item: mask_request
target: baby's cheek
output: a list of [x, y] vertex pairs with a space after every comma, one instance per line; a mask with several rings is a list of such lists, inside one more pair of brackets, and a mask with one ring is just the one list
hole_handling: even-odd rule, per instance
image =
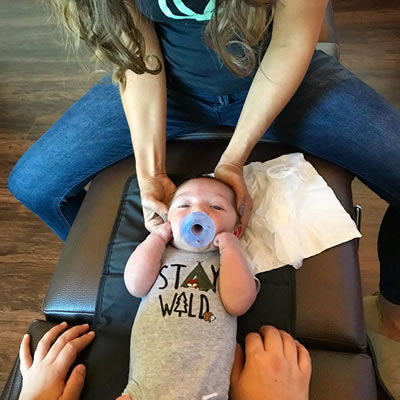
[[173, 219], [169, 222], [171, 223], [171, 227], [174, 240], [175, 239], [179, 239], [180, 237], [180, 225], [176, 219]]

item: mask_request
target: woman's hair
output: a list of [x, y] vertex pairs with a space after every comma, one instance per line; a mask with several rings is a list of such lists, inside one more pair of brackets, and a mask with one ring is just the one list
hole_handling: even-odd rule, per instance
[[[84, 41], [97, 59], [113, 67], [113, 82], [125, 87], [126, 82], [125, 72], [128, 68], [137, 74], [149, 73], [155, 75], [159, 74], [162, 69], [161, 60], [156, 56], [158, 67], [153, 70], [147, 68], [145, 61], [145, 41], [142, 33], [134, 23], [143, 17], [134, 0], [51, 0], [54, 9], [59, 21], [75, 40], [71, 42], [78, 51], [80, 41]], [[273, 17], [276, 0], [215, 0], [215, 8], [211, 18], [205, 29], [204, 40], [220, 57], [225, 65], [235, 76], [242, 77], [248, 76], [260, 62], [260, 57], [264, 53], [270, 38], [270, 26]], [[231, 54], [228, 50], [230, 45], [239, 46], [241, 54]]]

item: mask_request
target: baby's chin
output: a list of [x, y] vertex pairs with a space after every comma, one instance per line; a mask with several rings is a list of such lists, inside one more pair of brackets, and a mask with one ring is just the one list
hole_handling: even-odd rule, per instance
[[197, 248], [187, 245], [183, 240], [179, 238], [180, 239], [172, 239], [170, 243], [175, 248], [195, 253], [202, 253], [214, 251], [218, 250], [218, 247], [215, 246], [212, 241], [209, 245], [201, 248]]

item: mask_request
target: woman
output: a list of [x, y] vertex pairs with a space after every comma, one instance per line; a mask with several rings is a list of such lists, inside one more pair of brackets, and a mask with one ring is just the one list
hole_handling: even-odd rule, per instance
[[395, 398], [400, 398], [400, 393], [394, 382], [400, 379], [400, 370], [394, 370], [395, 360], [400, 357], [400, 267], [397, 255], [396, 240], [400, 235], [400, 113], [371, 88], [338, 63], [335, 59], [315, 49], [328, 0], [212, 0], [208, 2], [188, 0], [131, 1], [123, 0], [80, 1], [52, 0], [68, 29], [88, 44], [97, 57], [113, 65], [113, 78], [119, 89], [105, 79], [68, 110], [21, 158], [10, 174], [9, 190], [24, 204], [46, 222], [61, 239], [65, 240], [85, 194], [84, 186], [102, 169], [132, 154], [133, 146], [146, 226], [150, 231], [165, 218], [167, 204], [175, 189], [165, 170], [165, 140], [197, 129], [217, 124], [236, 126], [235, 131], [214, 172], [216, 176], [234, 187], [242, 222], [246, 227], [252, 203], [242, 176], [242, 167], [253, 147], [262, 136], [294, 146], [346, 168], [389, 203], [379, 234], [379, 254], [381, 265], [380, 295], [365, 299], [367, 329], [377, 357], [379, 372], [385, 385]]

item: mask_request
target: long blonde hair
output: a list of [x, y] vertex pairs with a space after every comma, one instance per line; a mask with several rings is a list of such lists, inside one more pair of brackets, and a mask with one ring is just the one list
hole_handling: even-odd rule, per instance
[[[142, 16], [134, 0], [50, 0], [60, 24], [76, 39], [69, 42], [77, 51], [82, 40], [93, 53], [95, 58], [112, 67], [113, 71], [112, 81], [125, 87], [126, 82], [125, 71], [129, 69], [138, 74], [148, 73], [153, 74], [159, 74], [163, 68], [161, 62], [157, 56], [158, 67], [153, 70], [147, 68], [145, 61], [145, 41], [143, 35], [135, 24], [135, 20]], [[215, 0], [215, 7], [211, 18], [205, 29], [204, 38], [205, 42], [218, 54], [225, 65], [235, 76], [242, 77], [248, 76], [260, 62], [260, 58], [270, 38], [270, 27], [273, 17], [276, 0]], [[238, 45], [244, 55], [240, 57], [236, 54], [232, 54], [227, 50], [230, 44]]]

